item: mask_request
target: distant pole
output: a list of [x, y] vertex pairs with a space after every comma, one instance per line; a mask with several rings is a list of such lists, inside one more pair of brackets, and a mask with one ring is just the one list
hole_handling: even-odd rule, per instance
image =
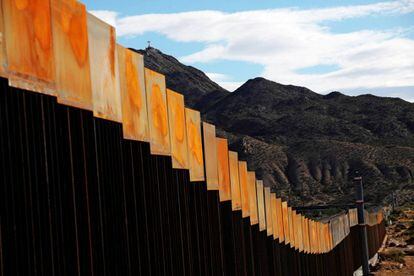
[[356, 203], [358, 214], [358, 223], [360, 228], [362, 259], [362, 265], [363, 275], [366, 276], [370, 275], [369, 264], [368, 248], [367, 237], [367, 233], [364, 214], [364, 200], [363, 187], [362, 178], [357, 171], [354, 179], [354, 183], [356, 188]]
[[394, 203], [395, 207], [398, 207], [398, 198], [396, 192], [393, 192], [394, 196]]

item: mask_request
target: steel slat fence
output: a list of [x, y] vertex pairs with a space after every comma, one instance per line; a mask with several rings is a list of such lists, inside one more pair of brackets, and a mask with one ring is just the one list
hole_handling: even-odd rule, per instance
[[[231, 201], [220, 202], [218, 191], [208, 191], [205, 182], [190, 182], [188, 170], [172, 169], [170, 157], [151, 155], [148, 143], [122, 139], [122, 124], [93, 117], [92, 112], [61, 105], [52, 97], [9, 87], [6, 80], [2, 78], [0, 98], [0, 129], [2, 182], [1, 189], [1, 275], [248, 275], [349, 275], [360, 266], [360, 257], [357, 248], [359, 242], [358, 225], [351, 227], [350, 233], [331, 251], [321, 254], [304, 253], [269, 236], [256, 225], [251, 226], [248, 218], [242, 218], [241, 210], [232, 211]], [[369, 255], [374, 256], [381, 244], [385, 233], [384, 220], [377, 224], [368, 226]]]

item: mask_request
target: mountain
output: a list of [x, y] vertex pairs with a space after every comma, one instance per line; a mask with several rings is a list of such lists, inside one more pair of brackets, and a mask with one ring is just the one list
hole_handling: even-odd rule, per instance
[[279, 142], [286, 144], [303, 140], [313, 140], [328, 139], [354, 143], [375, 144], [386, 144], [390, 143], [414, 147], [414, 115], [413, 104], [398, 99], [377, 97], [370, 95], [366, 95], [355, 97], [346, 96], [338, 92], [334, 92], [324, 96], [313, 92], [307, 88], [289, 85], [283, 85], [261, 78], [257, 78], [248, 81], [239, 88], [235, 92], [224, 98], [206, 113], [207, 118], [214, 120], [217, 124], [228, 130], [260, 138], [272, 142]]
[[218, 129], [218, 134], [229, 139], [231, 149], [239, 151], [241, 158], [247, 160], [250, 170], [256, 170], [257, 174], [282, 197], [290, 201], [293, 205], [305, 205], [331, 203], [352, 203], [354, 200], [352, 179], [356, 171], [362, 174], [365, 185], [366, 200], [375, 205], [389, 202], [393, 191], [400, 202], [414, 201], [414, 104], [395, 98], [388, 98], [365, 95], [353, 97], [337, 92], [321, 95], [303, 87], [281, 84], [261, 78], [249, 80], [235, 91], [230, 93], [213, 82], [202, 72], [192, 67], [181, 64], [176, 59], [153, 48], [138, 51], [144, 55], [145, 66], [167, 75], [167, 87], [185, 95], [188, 106], [200, 110], [204, 120], [214, 123]]

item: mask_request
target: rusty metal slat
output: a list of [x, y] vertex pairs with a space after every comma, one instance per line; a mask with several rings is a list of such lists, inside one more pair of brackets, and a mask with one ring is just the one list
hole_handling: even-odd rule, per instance
[[85, 6], [77, 1], [67, 0], [51, 0], [53, 40], [54, 56], [60, 60], [56, 60], [56, 89], [59, 102], [70, 106], [93, 111], [90, 71], [90, 65], [88, 45], [87, 19]]
[[151, 153], [157, 155], [162, 155], [169, 156], [171, 153], [170, 136], [168, 122], [168, 117], [166, 97], [166, 92], [165, 77], [158, 73], [149, 69], [145, 68], [146, 95], [147, 101], [149, 129], [150, 137]]
[[256, 179], [255, 172], [249, 171], [248, 174], [248, 183], [249, 199], [250, 219], [250, 225], [254, 225], [259, 223], [258, 218], [258, 207], [257, 202], [256, 183]]
[[121, 98], [123, 135], [125, 139], [148, 142], [150, 141], [146, 94], [144, 76], [144, 67], [143, 56], [121, 46], [117, 43], [117, 51], [119, 70], [120, 90]]
[[245, 218], [250, 216], [250, 203], [249, 196], [248, 181], [247, 162], [243, 161], [239, 161], [238, 163], [238, 167], [239, 181], [240, 185], [239, 188], [242, 213], [243, 218]]
[[271, 196], [270, 187], [264, 187], [264, 195], [265, 205], [266, 223], [267, 235], [268, 237], [273, 235], [273, 225], [271, 211]]
[[[26, 1], [25, 2], [10, 0], [4, 0], [2, 3], [3, 15], [1, 20], [2, 28], [2, 42], [0, 46], [0, 59], [2, 63], [1, 70], [9, 79], [10, 85], [15, 87], [52, 95], [56, 95], [55, 84], [55, 56], [53, 50], [53, 41], [50, 6], [50, 0]], [[7, 68], [3, 66], [7, 58]]]
[[229, 165], [230, 177], [231, 193], [232, 209], [233, 211], [240, 210], [241, 210], [242, 206], [241, 205], [240, 182], [240, 178], [238, 162], [238, 153], [233, 151], [229, 151], [228, 156], [229, 154]]
[[220, 138], [216, 138], [217, 154], [218, 162], [218, 166], [217, 171], [218, 169], [219, 190], [220, 200], [221, 202], [231, 200], [231, 196], [230, 177], [228, 147], [227, 139]]
[[7, 71], [6, 73], [7, 67], [7, 60], [5, 40], [4, 25], [3, 5], [0, 4], [0, 77], [7, 78]]
[[201, 125], [200, 112], [185, 107], [186, 130], [187, 132], [187, 137], [188, 155], [189, 163], [190, 181], [205, 181], [204, 169], [203, 148], [202, 144], [201, 131]]
[[280, 198], [276, 198], [276, 205], [277, 221], [279, 232], [279, 242], [284, 242], [285, 240], [284, 226], [283, 219], [282, 202]]
[[184, 97], [180, 94], [171, 90], [167, 89], [167, 101], [168, 111], [169, 125], [171, 149], [172, 165], [173, 168], [182, 169], [189, 169], [189, 160], [187, 139], [187, 135], [185, 117]]
[[218, 160], [216, 147], [216, 133], [215, 126], [209, 123], [203, 122], [202, 124], [203, 134], [204, 156], [205, 169], [207, 188], [209, 190], [219, 190], [219, 180], [217, 166], [218, 168]]
[[259, 231], [265, 231], [266, 229], [266, 215], [265, 206], [264, 195], [263, 182], [262, 180], [258, 180], [256, 181], [257, 189], [257, 199], [258, 211], [259, 227]]
[[87, 13], [88, 40], [89, 48], [91, 85], [93, 100], [93, 111], [95, 116], [101, 118], [118, 122], [122, 122], [121, 98], [120, 89], [119, 74], [118, 57], [117, 53], [115, 28], [105, 23], [90, 13]]
[[277, 217], [276, 199], [276, 195], [273, 193], [271, 193], [270, 206], [271, 210], [270, 214], [272, 219], [272, 227], [273, 239], [275, 240], [279, 238], [279, 227]]

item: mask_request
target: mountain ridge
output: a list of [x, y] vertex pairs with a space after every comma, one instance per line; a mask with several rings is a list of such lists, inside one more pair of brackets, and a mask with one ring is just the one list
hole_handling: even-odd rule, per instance
[[[145, 66], [150, 69], [157, 71], [165, 75], [167, 87], [181, 93], [185, 96], [185, 104], [202, 112], [217, 101], [229, 94], [230, 92], [223, 88], [215, 82], [211, 81], [205, 73], [191, 66], [187, 66], [180, 63], [177, 59], [172, 56], [163, 54], [162, 52], [154, 48], [150, 47], [144, 50], [140, 50], [130, 49], [143, 55], [144, 57]], [[186, 79], [185, 83], [180, 80]]]
[[215, 83], [199, 70], [193, 67], [181, 64], [178, 60], [153, 48], [137, 51], [144, 55], [145, 66], [166, 75], [167, 87], [185, 95], [187, 106], [200, 110], [204, 120], [216, 124], [218, 135], [229, 139], [230, 148], [239, 152], [240, 158], [248, 161], [250, 170], [255, 170], [268, 186], [272, 186], [279, 196], [294, 204], [353, 203], [352, 174], [357, 170], [362, 172], [366, 183], [367, 201], [373, 204], [383, 204], [390, 200], [390, 191], [396, 191], [402, 200], [414, 200], [414, 105], [401, 99], [380, 97], [371, 95], [349, 96], [336, 91], [323, 95], [316, 93], [305, 87], [281, 84], [259, 77], [247, 81], [233, 92], [229, 92]]

